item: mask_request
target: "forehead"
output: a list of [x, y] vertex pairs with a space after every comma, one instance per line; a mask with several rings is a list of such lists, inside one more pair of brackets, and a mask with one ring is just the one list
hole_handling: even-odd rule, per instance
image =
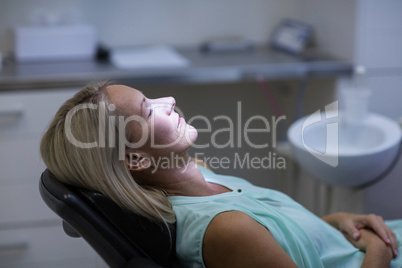
[[127, 86], [121, 85], [109, 85], [106, 89], [107, 94], [109, 97], [111, 102], [119, 108], [126, 112], [130, 114], [134, 114], [141, 115], [141, 104], [145, 96], [139, 91], [133, 88]]

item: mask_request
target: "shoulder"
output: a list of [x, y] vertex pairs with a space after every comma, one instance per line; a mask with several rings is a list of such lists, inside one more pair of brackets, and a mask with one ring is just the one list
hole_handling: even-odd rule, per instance
[[294, 263], [278, 244], [267, 228], [259, 223], [246, 213], [238, 211], [229, 211], [217, 215], [210, 223], [205, 234], [203, 244], [203, 259], [207, 267], [296, 267]]
[[205, 162], [201, 160], [196, 158], [192, 158], [192, 161], [197, 165], [209, 170], [211, 170]]

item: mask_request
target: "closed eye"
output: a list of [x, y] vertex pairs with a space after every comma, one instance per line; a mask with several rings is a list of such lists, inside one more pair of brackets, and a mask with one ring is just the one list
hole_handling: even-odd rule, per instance
[[153, 108], [149, 108], [149, 111], [148, 118], [151, 117], [151, 116], [153, 112]]

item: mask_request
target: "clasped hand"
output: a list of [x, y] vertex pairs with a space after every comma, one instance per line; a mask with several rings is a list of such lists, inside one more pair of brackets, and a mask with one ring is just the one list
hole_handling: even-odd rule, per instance
[[[341, 231], [348, 240], [355, 246], [361, 250], [366, 251], [367, 249], [366, 236], [370, 236], [375, 233], [392, 251], [393, 257], [396, 257], [398, 255], [397, 248], [397, 241], [396, 237], [394, 233], [385, 223], [382, 217], [377, 215], [372, 214], [366, 215], [343, 213], [336, 213], [323, 217], [322, 219], [330, 224], [337, 229]], [[358, 242], [362, 236], [364, 241]], [[370, 229], [370, 232], [365, 231]]]

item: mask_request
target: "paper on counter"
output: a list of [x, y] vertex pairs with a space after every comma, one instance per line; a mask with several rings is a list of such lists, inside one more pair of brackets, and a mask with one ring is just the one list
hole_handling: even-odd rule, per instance
[[181, 55], [171, 47], [167, 46], [152, 46], [150, 47], [132, 48], [116, 49], [112, 51], [111, 56], [111, 60], [114, 65], [119, 68], [129, 69], [134, 68], [166, 67], [185, 67], [189, 65], [190, 61]]

